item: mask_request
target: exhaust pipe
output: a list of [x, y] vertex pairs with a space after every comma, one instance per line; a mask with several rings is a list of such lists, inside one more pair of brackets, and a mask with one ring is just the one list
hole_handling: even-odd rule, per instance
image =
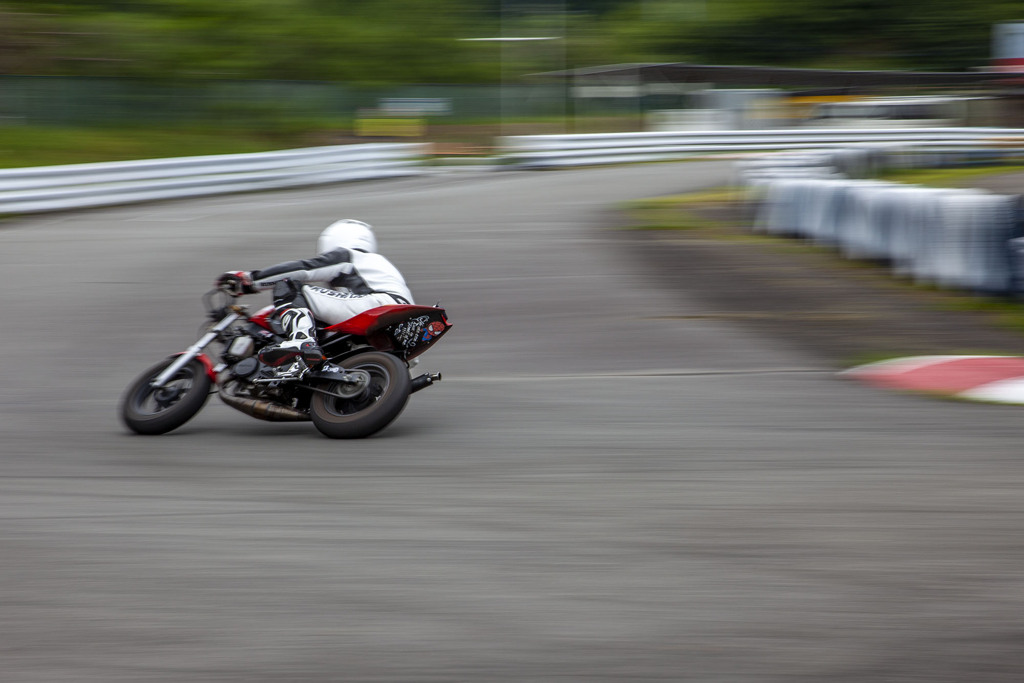
[[218, 394], [222, 401], [231, 407], [255, 418], [267, 421], [310, 421], [309, 415], [301, 411], [262, 400], [238, 397], [227, 393], [221, 386], [218, 390]]
[[427, 373], [413, 378], [411, 384], [411, 394], [430, 386], [435, 382], [440, 382], [443, 376], [439, 373], [431, 374]]

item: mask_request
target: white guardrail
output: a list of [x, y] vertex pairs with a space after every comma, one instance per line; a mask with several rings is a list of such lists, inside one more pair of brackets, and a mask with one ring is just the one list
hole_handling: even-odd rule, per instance
[[367, 144], [331, 146], [248, 154], [206, 156], [12, 169], [0, 169], [0, 214], [33, 213], [239, 192], [266, 190], [415, 174], [423, 171], [419, 158], [426, 153], [426, 146], [418, 144], [373, 143]]
[[1024, 129], [983, 128], [795, 129], [770, 130], [649, 132], [606, 134], [546, 135], [505, 137], [500, 142], [500, 153], [506, 163], [519, 168], [550, 168], [677, 159], [707, 153], [755, 151], [828, 149], [856, 145], [925, 147], [939, 145], [948, 147], [969, 146], [1005, 146], [1024, 147]]

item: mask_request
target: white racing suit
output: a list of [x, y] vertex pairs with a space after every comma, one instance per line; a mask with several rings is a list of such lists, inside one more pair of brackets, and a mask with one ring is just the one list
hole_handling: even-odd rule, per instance
[[289, 339], [260, 352], [260, 360], [273, 367], [282, 368], [278, 372], [283, 378], [293, 371], [295, 357], [300, 356], [309, 364], [316, 364], [324, 358], [316, 339], [314, 318], [329, 326], [351, 318], [364, 311], [384, 305], [413, 304], [413, 298], [400, 272], [382, 255], [343, 248], [337, 248], [306, 260], [286, 262], [251, 272], [252, 287], [258, 291], [272, 289], [276, 313]]
[[[308, 308], [315, 318], [328, 325], [337, 324], [367, 310], [384, 305], [415, 303], [412, 295], [398, 269], [382, 255], [343, 248], [339, 248], [305, 260], [285, 262], [252, 272], [253, 287], [261, 291], [272, 289], [279, 315], [290, 308]], [[286, 280], [302, 285], [299, 292], [286, 286], [278, 286]], [[298, 300], [297, 293], [304, 301]]]

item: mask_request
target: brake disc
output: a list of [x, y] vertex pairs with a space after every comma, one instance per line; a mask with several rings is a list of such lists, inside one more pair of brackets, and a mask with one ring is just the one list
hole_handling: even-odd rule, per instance
[[370, 373], [362, 370], [349, 370], [344, 372], [344, 381], [340, 381], [334, 384], [330, 393], [340, 398], [349, 399], [354, 398], [362, 394], [368, 387], [372, 379]]

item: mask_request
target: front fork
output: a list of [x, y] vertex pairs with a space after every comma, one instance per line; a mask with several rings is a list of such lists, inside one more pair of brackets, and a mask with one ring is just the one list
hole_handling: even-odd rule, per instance
[[161, 388], [178, 372], [201, 353], [203, 349], [218, 338], [221, 332], [243, 316], [237, 313], [231, 313], [225, 317], [178, 357], [149, 384], [154, 389]]

